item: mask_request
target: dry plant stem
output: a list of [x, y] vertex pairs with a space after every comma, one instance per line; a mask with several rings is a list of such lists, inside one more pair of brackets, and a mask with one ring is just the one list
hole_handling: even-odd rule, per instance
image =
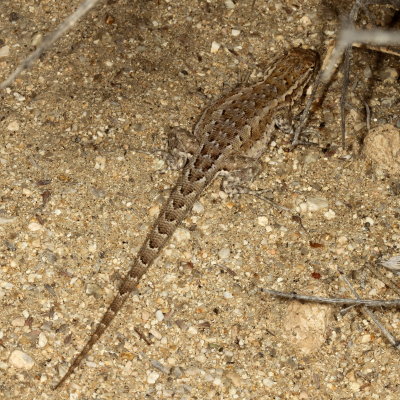
[[396, 49], [390, 49], [386, 47], [380, 46], [376, 46], [368, 44], [357, 43], [353, 43], [352, 46], [354, 47], [366, 49], [383, 53], [400, 57], [400, 50]]
[[380, 272], [378, 268], [371, 264], [367, 264], [366, 267], [367, 268], [380, 280], [386, 285], [392, 289], [399, 297], [400, 295], [400, 288], [388, 278]]
[[352, 27], [344, 28], [339, 32], [338, 41], [331, 58], [322, 74], [321, 78], [323, 83], [329, 82], [336, 69], [336, 67], [342, 58], [343, 54], [348, 46], [354, 43], [368, 43], [376, 45], [400, 45], [400, 32], [390, 31], [380, 29], [376, 29], [365, 31], [359, 31]]
[[369, 132], [371, 127], [371, 113], [369, 105], [366, 103], [364, 103], [366, 112], [366, 120], [367, 128], [367, 132]]
[[4, 89], [13, 83], [13, 82], [22, 72], [30, 67], [33, 62], [39, 58], [41, 54], [49, 48], [54, 42], [75, 25], [78, 20], [84, 15], [93, 7], [94, 7], [99, 0], [85, 0], [78, 6], [77, 10], [65, 19], [57, 28], [57, 29], [45, 37], [36, 50], [34, 51], [20, 63], [17, 67], [0, 85], [0, 89]]
[[[361, 311], [366, 317], [371, 319], [376, 325], [381, 332], [387, 339], [391, 345], [395, 347], [396, 349], [400, 349], [400, 343], [396, 339], [386, 328], [374, 314], [371, 310], [369, 310], [367, 306], [363, 305], [361, 308]], [[340, 273], [340, 276], [348, 286], [350, 290], [357, 299], [361, 299], [360, 298], [357, 293], [352, 286], [349, 281], [343, 273]]]
[[329, 298], [314, 296], [303, 295], [295, 293], [283, 292], [270, 289], [266, 289], [262, 288], [261, 291], [276, 297], [279, 297], [294, 300], [327, 304], [340, 305], [362, 306], [375, 307], [380, 307], [395, 308], [400, 307], [400, 299], [396, 299], [383, 301], [379, 300], [346, 298]]
[[340, 102], [341, 124], [341, 133], [342, 145], [343, 149], [345, 148], [346, 128], [346, 101], [349, 83], [350, 67], [350, 63], [352, 52], [351, 46], [346, 48], [344, 55], [343, 72], [343, 82], [341, 92]]

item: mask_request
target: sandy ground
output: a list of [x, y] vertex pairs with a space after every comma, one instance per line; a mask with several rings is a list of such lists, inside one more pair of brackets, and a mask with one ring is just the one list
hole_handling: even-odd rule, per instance
[[[265, 287], [318, 295], [353, 297], [338, 273], [346, 275], [361, 297], [392, 298], [396, 295], [364, 267], [366, 262], [399, 253], [399, 181], [393, 173], [396, 161], [381, 155], [393, 170], [388, 172], [362, 156], [360, 143], [366, 132], [364, 106], [366, 100], [372, 109], [371, 130], [384, 128], [397, 134], [400, 123], [397, 76], [398, 59], [358, 50], [354, 56], [349, 98], [347, 150], [340, 150], [339, 110], [340, 79], [331, 86], [322, 108], [314, 114], [307, 133], [321, 145], [289, 151], [288, 138], [279, 133], [265, 160], [267, 166], [252, 188], [265, 188], [278, 204], [301, 210], [302, 226], [292, 216], [250, 196], [231, 199], [220, 191], [219, 180], [209, 188], [181, 229], [76, 374], [60, 390], [53, 392], [51, 387], [87, 339], [133, 259], [175, 176], [158, 156], [137, 151], [165, 148], [167, 131], [176, 128], [191, 130], [203, 107], [246, 74], [255, 79], [275, 57], [294, 45], [314, 48], [323, 54], [337, 27], [336, 10], [319, 1], [282, 0], [275, 2], [257, 0], [253, 10], [250, 0], [241, 2], [176, 0], [144, 1], [112, 0], [100, 4], [8, 90], [1, 93], [0, 120], [0, 258], [0, 398], [9, 399], [399, 399], [399, 354], [359, 310], [352, 309], [342, 316], [338, 307], [291, 303], [266, 296], [257, 289]], [[0, 49], [8, 46], [0, 60], [2, 79], [78, 2], [17, 0], [0, 3]], [[376, 312], [392, 333], [400, 328], [397, 311]], [[379, 21], [387, 21], [387, 14], [375, 9]], [[346, 11], [350, 3], [336, 2]], [[395, 280], [390, 272], [381, 272]]]

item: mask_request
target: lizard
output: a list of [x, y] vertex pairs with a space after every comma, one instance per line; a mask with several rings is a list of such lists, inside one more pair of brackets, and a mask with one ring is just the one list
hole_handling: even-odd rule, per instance
[[116, 295], [83, 348], [74, 358], [67, 371], [52, 389], [58, 389], [77, 368], [111, 323], [141, 279], [155, 261], [185, 218], [189, 216], [194, 204], [214, 179], [219, 175], [227, 171], [236, 171], [257, 162], [266, 150], [271, 138], [281, 112], [289, 109], [300, 101], [306, 88], [311, 82], [319, 67], [318, 53], [309, 49], [293, 48], [267, 68], [263, 80], [244, 87], [240, 86], [228, 92], [206, 108], [194, 127], [193, 134], [198, 143], [197, 149], [187, 161], [153, 225], [150, 229], [129, 270], [120, 285]]

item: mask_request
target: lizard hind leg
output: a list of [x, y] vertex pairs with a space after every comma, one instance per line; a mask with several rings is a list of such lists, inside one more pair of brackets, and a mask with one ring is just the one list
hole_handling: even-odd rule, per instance
[[267, 203], [281, 211], [289, 213], [298, 217], [297, 213], [292, 210], [277, 203], [265, 195], [271, 192], [271, 189], [261, 189], [255, 190], [250, 188], [249, 185], [265, 168], [265, 163], [259, 158], [255, 159], [249, 157], [237, 156], [229, 163], [230, 167], [229, 170], [225, 169], [219, 173], [222, 175], [221, 189], [230, 196], [247, 195], [253, 196]]
[[230, 160], [227, 164], [229, 167], [223, 169], [220, 173], [222, 177], [221, 185], [221, 189], [230, 196], [234, 196], [240, 194], [244, 194], [247, 189], [249, 184], [262, 172], [265, 167], [265, 163], [259, 158], [255, 158], [242, 156], [236, 156]]

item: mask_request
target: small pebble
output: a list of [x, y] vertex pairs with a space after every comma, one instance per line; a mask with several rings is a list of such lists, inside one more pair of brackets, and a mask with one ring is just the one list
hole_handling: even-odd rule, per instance
[[151, 217], [154, 217], [158, 215], [160, 211], [160, 207], [159, 205], [155, 205], [151, 207], [150, 207], [148, 212]]
[[327, 208], [328, 206], [328, 201], [326, 198], [320, 197], [309, 197], [306, 201], [308, 211], [313, 212], [318, 211], [324, 208]]
[[217, 42], [213, 41], [211, 45], [211, 50], [210, 50], [212, 54], [213, 54], [217, 53], [221, 45]]
[[232, 29], [231, 31], [231, 35], [235, 37], [239, 36], [240, 34], [240, 30], [236, 29]]
[[194, 326], [190, 326], [188, 329], [188, 333], [192, 335], [197, 335], [198, 331]]
[[233, 298], [233, 297], [232, 293], [228, 292], [224, 292], [224, 295], [223, 295], [225, 299], [229, 299]]
[[235, 3], [231, 0], [225, 0], [225, 2], [224, 2], [227, 9], [231, 10], [235, 8]]
[[220, 259], [225, 259], [229, 258], [229, 257], [231, 253], [230, 254], [230, 249], [226, 247], [227, 248], [222, 248], [224, 249], [219, 250], [218, 255]]
[[371, 335], [369, 334], [365, 334], [361, 336], [361, 343], [369, 343], [371, 340]]
[[257, 221], [259, 225], [264, 227], [268, 226], [269, 222], [268, 217], [266, 216], [261, 216], [257, 218]]
[[31, 45], [36, 47], [37, 46], [41, 43], [43, 38], [43, 34], [39, 32], [37, 32], [32, 36]]
[[162, 311], [161, 310], [157, 310], [155, 315], [157, 320], [158, 321], [160, 322], [164, 320], [164, 315]]
[[47, 337], [46, 336], [42, 331], [39, 335], [38, 340], [38, 346], [39, 348], [43, 348], [47, 345], [48, 341]]
[[154, 328], [149, 331], [149, 332], [152, 336], [158, 340], [161, 340], [162, 338], [162, 337], [161, 333], [156, 330]]
[[11, 354], [9, 358], [9, 360], [10, 364], [17, 368], [29, 370], [30, 369], [34, 366], [34, 360], [27, 354], [20, 350], [14, 350]]
[[213, 381], [213, 384], [217, 386], [221, 386], [222, 385], [222, 381], [220, 377], [216, 377]]
[[19, 130], [19, 123], [17, 121], [13, 121], [11, 122], [7, 125], [7, 129], [10, 131], [14, 131], [14, 132]]
[[160, 374], [154, 371], [153, 371], [149, 373], [147, 377], [147, 383], [152, 384], [156, 383], [160, 376]]
[[33, 222], [29, 224], [28, 227], [29, 230], [35, 232], [33, 231], [38, 231], [42, 229], [42, 227], [39, 223], [35, 222]]
[[13, 94], [16, 100], [20, 102], [24, 101], [25, 99], [25, 97], [19, 93], [18, 92], [14, 92]]
[[389, 175], [398, 176], [400, 173], [400, 130], [389, 124], [385, 124], [372, 129], [368, 133], [364, 140], [364, 145], [363, 152], [369, 161], [371, 161], [375, 168], [377, 174], [379, 175], [381, 171], [386, 171]]
[[174, 239], [178, 242], [186, 242], [190, 240], [191, 236], [189, 230], [188, 230], [181, 227], [177, 229], [174, 234]]
[[263, 385], [269, 388], [273, 387], [275, 384], [276, 383], [269, 378], [264, 378], [262, 381]]
[[329, 209], [328, 211], [324, 213], [324, 215], [325, 219], [329, 220], [333, 220], [336, 216], [336, 214], [333, 210]]
[[201, 214], [204, 213], [204, 206], [200, 203], [202, 202], [197, 201], [196, 203], [195, 201], [193, 208], [193, 212], [197, 214]]
[[301, 18], [300, 19], [300, 23], [305, 26], [310, 26], [312, 23], [311, 19], [307, 16], [305, 15]]
[[103, 171], [105, 169], [106, 163], [106, 158], [102, 156], [97, 156], [95, 159], [95, 164], [94, 168]]
[[25, 318], [21, 317], [18, 317], [16, 318], [11, 321], [11, 325], [17, 327], [23, 327], [25, 324]]
[[397, 69], [388, 67], [390, 68], [386, 68], [380, 73], [381, 79], [389, 83], [391, 82], [393, 83], [398, 79], [399, 75]]
[[170, 372], [170, 368], [164, 365], [157, 360], [151, 360], [150, 362], [153, 367], [159, 370], [165, 374], [168, 375]]
[[9, 46], [6, 45], [6, 46], [1, 47], [0, 50], [0, 57], [5, 57], [9, 56], [10, 52], [10, 50]]
[[240, 375], [233, 371], [229, 371], [226, 373], [226, 377], [231, 380], [234, 386], [239, 387], [242, 385], [243, 385], [243, 381]]

